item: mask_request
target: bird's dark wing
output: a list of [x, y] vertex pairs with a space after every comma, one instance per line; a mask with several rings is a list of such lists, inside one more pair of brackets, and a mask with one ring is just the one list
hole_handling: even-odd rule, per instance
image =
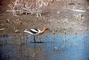
[[30, 30], [29, 30], [32, 34], [36, 34], [38, 32]]
[[39, 30], [35, 28], [34, 30], [39, 31]]

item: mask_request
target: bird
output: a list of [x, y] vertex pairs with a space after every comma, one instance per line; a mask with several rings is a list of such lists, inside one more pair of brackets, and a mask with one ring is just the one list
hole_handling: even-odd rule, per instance
[[29, 30], [25, 29], [24, 32], [29, 34], [33, 36], [34, 36], [34, 41], [36, 44], [36, 41], [35, 36], [38, 35], [44, 34], [43, 33], [47, 30], [49, 29], [45, 27], [42, 29], [42, 30], [34, 28]]

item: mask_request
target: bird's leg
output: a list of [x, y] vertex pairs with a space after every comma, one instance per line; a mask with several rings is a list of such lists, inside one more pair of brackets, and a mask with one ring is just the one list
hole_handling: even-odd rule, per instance
[[34, 41], [36, 44], [36, 40], [34, 35]]

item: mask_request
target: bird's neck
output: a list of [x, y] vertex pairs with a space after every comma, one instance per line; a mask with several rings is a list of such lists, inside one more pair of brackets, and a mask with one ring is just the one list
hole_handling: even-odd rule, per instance
[[41, 30], [40, 34], [42, 34], [46, 31], [45, 27], [43, 30]]

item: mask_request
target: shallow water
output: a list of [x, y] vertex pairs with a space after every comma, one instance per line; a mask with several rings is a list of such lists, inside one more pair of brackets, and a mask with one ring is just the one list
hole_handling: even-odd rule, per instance
[[[49, 36], [40, 37], [36, 37], [36, 38], [39, 43], [32, 43], [34, 42], [33, 38], [35, 37], [31, 36], [0, 36], [0, 57], [1, 55], [0, 59], [5, 60], [60, 60], [58, 59], [63, 60], [88, 60], [89, 58], [89, 35], [64, 35], [66, 36], [62, 35], [47, 35]], [[42, 43], [39, 42], [42, 41]]]

